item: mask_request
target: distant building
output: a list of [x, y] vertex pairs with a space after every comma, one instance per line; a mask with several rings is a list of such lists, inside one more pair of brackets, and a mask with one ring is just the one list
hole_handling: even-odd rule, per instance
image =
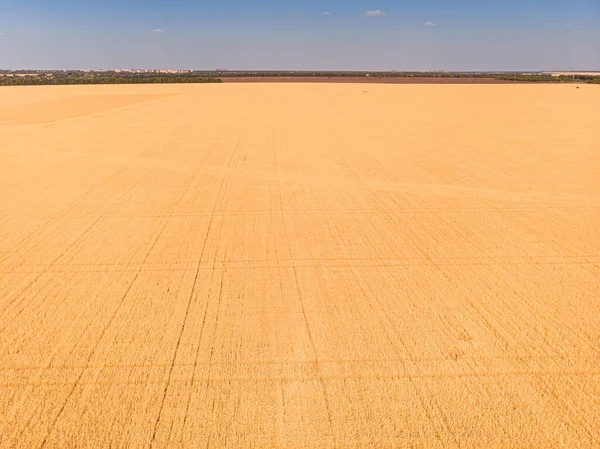
[[542, 74], [546, 75], [550, 75], [554, 77], [565, 76], [600, 76], [600, 72], [542, 72]]

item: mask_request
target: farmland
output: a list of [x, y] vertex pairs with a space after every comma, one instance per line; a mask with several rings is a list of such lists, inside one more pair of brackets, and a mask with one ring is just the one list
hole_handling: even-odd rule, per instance
[[0, 448], [140, 448], [255, 447], [600, 448], [600, 152], [600, 89], [594, 85], [511, 85], [235, 84], [2, 87], [0, 96]]

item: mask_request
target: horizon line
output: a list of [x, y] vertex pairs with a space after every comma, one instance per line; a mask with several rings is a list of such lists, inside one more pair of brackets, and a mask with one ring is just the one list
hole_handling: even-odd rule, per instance
[[459, 70], [455, 69], [448, 70], [444, 69], [346, 69], [239, 69], [227, 69], [223, 68], [211, 69], [185, 68], [167, 68], [145, 67], [119, 67], [117, 68], [0, 68], [0, 72], [5, 72], [28, 71], [34, 72], [47, 71], [106, 71], [129, 70], [183, 71], [206, 72], [245, 72], [280, 73], [284, 72], [295, 73], [319, 72], [356, 73], [433, 73], [522, 73], [526, 72], [539, 73], [551, 72], [556, 73], [584, 72], [589, 73], [600, 73], [600, 70], [574, 69], [502, 69], [494, 70], [488, 69], [484, 70], [472, 69]]

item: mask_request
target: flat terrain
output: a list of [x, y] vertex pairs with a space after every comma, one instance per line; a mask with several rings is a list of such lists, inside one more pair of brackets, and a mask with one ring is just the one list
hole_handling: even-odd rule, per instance
[[599, 448], [600, 440], [600, 87], [583, 85], [421, 86], [336, 84], [235, 84], [227, 85], [91, 86], [0, 88], [0, 448], [222, 448], [269, 447], [296, 448]]

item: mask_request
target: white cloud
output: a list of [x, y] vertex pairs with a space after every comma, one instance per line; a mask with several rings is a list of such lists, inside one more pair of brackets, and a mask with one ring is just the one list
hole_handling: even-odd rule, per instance
[[331, 12], [327, 11], [323, 12], [321, 12], [320, 15], [331, 15]]
[[2, 32], [0, 32], [0, 36], [3, 36], [5, 34]]
[[437, 24], [431, 21], [428, 21], [424, 23], [425, 26], [434, 27], [432, 26], [437, 26]]
[[365, 15], [369, 17], [372, 17], [385, 16], [387, 13], [381, 10], [377, 9], [378, 10], [369, 10], [365, 11]]
[[164, 33], [164, 31], [162, 29], [158, 28], [154, 29], [151, 31], [154, 33]]

